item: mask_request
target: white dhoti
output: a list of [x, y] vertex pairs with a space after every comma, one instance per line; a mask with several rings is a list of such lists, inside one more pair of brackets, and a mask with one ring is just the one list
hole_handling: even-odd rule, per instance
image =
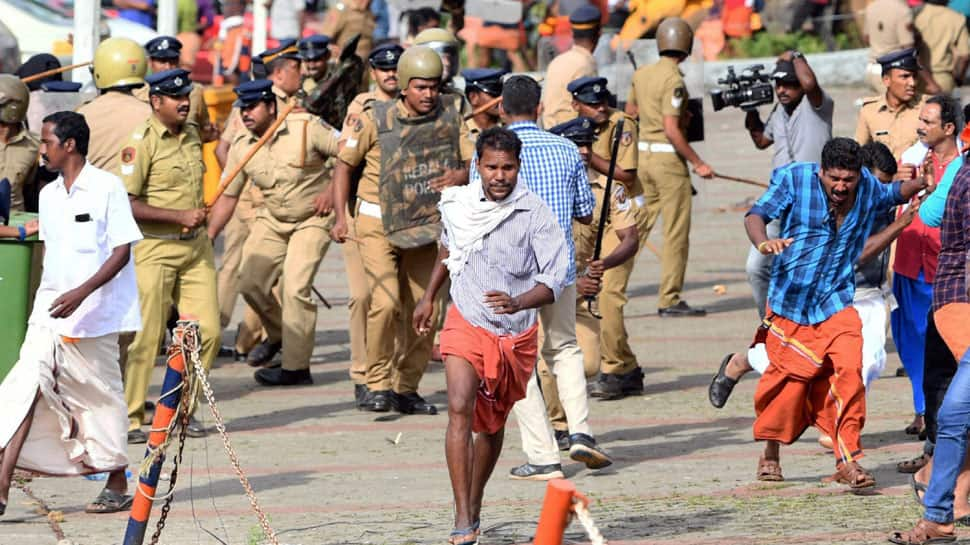
[[22, 423], [39, 391], [40, 397], [34, 412], [33, 421], [16, 465], [19, 468], [49, 475], [79, 475], [118, 470], [128, 466], [126, 434], [128, 426], [127, 410], [119, 365], [118, 333], [67, 342], [47, 327], [30, 324], [21, 350], [19, 360], [0, 385], [0, 448], [5, 448]]

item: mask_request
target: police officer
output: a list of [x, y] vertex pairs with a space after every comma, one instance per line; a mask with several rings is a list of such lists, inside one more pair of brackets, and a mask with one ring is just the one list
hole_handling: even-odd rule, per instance
[[405, 328], [404, 340], [394, 343], [402, 318], [412, 315], [414, 302], [419, 300], [428, 284], [436, 256], [436, 244], [440, 229], [440, 217], [437, 211], [438, 193], [434, 188], [467, 182], [468, 164], [473, 154], [473, 147], [455, 101], [441, 99], [439, 92], [443, 68], [439, 54], [426, 46], [412, 46], [401, 55], [397, 65], [401, 97], [391, 102], [373, 102], [352, 127], [338, 158], [334, 173], [336, 222], [330, 236], [340, 244], [346, 240], [348, 229], [346, 208], [352, 170], [362, 163], [364, 168], [356, 193], [357, 200], [354, 220], [358, 242], [371, 293], [366, 332], [368, 361], [367, 380], [370, 396], [366, 409], [379, 412], [393, 408], [402, 413], [437, 414], [437, 409], [416, 392], [429, 359], [433, 336], [417, 337], [411, 328]]
[[[248, 304], [258, 313], [267, 333], [269, 343], [284, 346], [282, 367], [259, 369], [255, 375], [256, 382], [266, 386], [282, 386], [312, 384], [309, 365], [314, 345], [317, 310], [311, 289], [314, 277], [330, 241], [328, 233], [333, 221], [331, 192], [328, 177], [324, 175], [325, 160], [337, 154], [337, 132], [311, 113], [291, 113], [277, 129], [270, 140], [256, 152], [213, 207], [210, 238], [214, 238], [231, 216], [237, 200], [249, 180], [259, 187], [264, 199], [263, 206], [257, 214], [243, 252], [239, 288]], [[277, 105], [270, 80], [255, 80], [236, 87], [237, 101], [247, 130], [236, 138], [231, 148], [226, 169], [231, 172], [277, 119]], [[281, 287], [280, 301], [272, 291], [278, 280]]]
[[[502, 90], [502, 78], [508, 72], [500, 69], [479, 68], [475, 69], [465, 69], [461, 73], [465, 81], [465, 96], [474, 111], [501, 96]], [[495, 103], [493, 107], [474, 116], [467, 122], [474, 140], [483, 130], [500, 125], [499, 103]]]
[[657, 63], [639, 68], [634, 74], [627, 109], [632, 116], [639, 112], [638, 176], [643, 186], [648, 219], [641, 230], [641, 238], [647, 237], [658, 216], [663, 216], [664, 238], [658, 313], [662, 317], [703, 316], [707, 311], [688, 305], [681, 297], [688, 256], [692, 190], [687, 163], [692, 163], [695, 173], [704, 178], [713, 178], [713, 170], [700, 157], [687, 141], [684, 126], [688, 96], [678, 65], [690, 55], [693, 42], [693, 31], [683, 19], [675, 17], [666, 19], [658, 25], [656, 36], [660, 57]]
[[[120, 174], [131, 200], [133, 214], [145, 238], [134, 249], [135, 268], [139, 292], [143, 328], [129, 348], [125, 379], [125, 390], [129, 416], [129, 443], [147, 439], [141, 429], [145, 401], [154, 364], [170, 308], [174, 302], [182, 314], [198, 320], [202, 339], [202, 362], [206, 369], [210, 368], [219, 348], [220, 333], [213, 248], [205, 229], [206, 210], [203, 198], [203, 165], [201, 151], [201, 141], [196, 124], [187, 122], [190, 108], [188, 96], [192, 88], [188, 72], [180, 68], [153, 74], [147, 78], [153, 115], [135, 129], [120, 152]], [[192, 436], [204, 435], [205, 429], [193, 418], [187, 432]]]
[[934, 93], [951, 94], [954, 89], [963, 85], [963, 80], [970, 62], [970, 36], [966, 24], [966, 20], [959, 12], [947, 7], [947, 0], [927, 0], [914, 9], [914, 25], [921, 39], [917, 42], [920, 61], [929, 73], [931, 84], [928, 89], [932, 88]]
[[600, 37], [601, 12], [597, 7], [587, 4], [575, 10], [569, 17], [573, 38], [572, 48], [553, 59], [548, 66], [542, 99], [542, 126], [551, 127], [576, 117], [576, 112], [571, 108], [572, 98], [566, 87], [569, 83], [581, 77], [598, 75], [598, 68], [592, 53]]
[[[350, 316], [349, 332], [351, 363], [349, 373], [355, 389], [355, 398], [358, 408], [363, 408], [367, 398], [367, 354], [366, 341], [367, 317], [370, 304], [370, 289], [358, 246], [354, 221], [348, 221], [348, 237], [343, 246], [343, 255], [349, 290], [348, 304]], [[377, 84], [374, 90], [358, 94], [349, 105], [341, 134], [341, 144], [345, 146], [347, 137], [352, 131], [364, 109], [373, 102], [394, 100], [399, 94], [397, 72], [398, 60], [405, 49], [399, 45], [390, 43], [375, 47], [368, 58], [370, 80]], [[356, 211], [356, 190], [364, 169], [359, 165], [351, 175], [347, 215]]]
[[319, 84], [323, 82], [327, 74], [330, 55], [330, 38], [324, 35], [314, 34], [299, 41], [298, 50], [302, 61], [304, 77], [301, 88], [304, 95], [309, 95]]
[[[602, 350], [608, 333], [607, 328], [615, 326], [609, 322], [603, 305], [606, 274], [631, 266], [639, 246], [636, 208], [625, 183], [614, 177], [608, 220], [603, 234], [600, 260], [592, 261], [607, 178], [593, 165], [603, 159], [600, 141], [608, 141], [615, 132], [616, 112], [605, 106], [609, 98], [605, 78], [582, 78], [577, 85], [569, 85], [575, 100], [585, 104], [601, 104], [607, 109], [581, 107], [583, 112], [596, 113], [600, 119], [582, 116], [551, 128], [551, 132], [575, 142], [587, 167], [591, 188], [596, 199], [593, 220], [588, 226], [574, 221], [573, 229], [577, 271], [584, 271], [577, 279], [576, 332], [577, 341], [584, 355], [584, 367], [587, 378], [614, 370], [615, 365], [607, 366]], [[540, 360], [538, 372], [547, 409], [557, 440], [564, 451], [569, 447], [567, 422], [558, 395], [556, 382], [544, 360]], [[634, 384], [639, 383], [642, 393], [642, 373], [634, 360], [633, 372], [615, 372], [608, 376], [617, 377], [617, 397], [593, 396], [614, 399], [630, 394]], [[616, 173], [630, 174], [635, 182], [636, 153], [621, 149], [622, 165], [618, 158]], [[601, 321], [591, 314], [585, 298], [598, 296]], [[606, 389], [598, 381], [590, 383], [590, 392], [612, 392], [613, 379]], [[634, 120], [627, 118], [624, 122], [624, 133], [635, 130]], [[624, 147], [633, 148], [631, 132]], [[622, 307], [619, 321], [622, 327]], [[632, 163], [633, 169], [626, 168]]]
[[29, 105], [30, 94], [27, 86], [18, 77], [11, 74], [0, 74], [0, 179], [7, 179], [10, 184], [10, 211], [25, 211], [24, 187], [33, 183], [38, 164], [39, 141], [27, 130], [24, 123]]
[[373, 37], [376, 26], [375, 18], [370, 9], [370, 0], [344, 0], [336, 3], [327, 13], [322, 30], [323, 35], [328, 36], [342, 48], [357, 34], [361, 35], [355, 53], [362, 58], [367, 58], [373, 46]]
[[125, 38], [110, 38], [100, 43], [95, 52], [92, 68], [95, 83], [101, 95], [76, 110], [84, 116], [90, 130], [90, 140], [87, 160], [96, 167], [119, 175], [120, 151], [135, 129], [151, 115], [151, 106], [131, 95], [134, 89], [145, 85], [147, 63], [144, 49], [132, 40]]
[[460, 66], [459, 55], [459, 42], [453, 33], [443, 28], [428, 28], [414, 36], [413, 45], [423, 45], [436, 51], [442, 59], [443, 67], [442, 88], [449, 91], [453, 86], [453, 77], [458, 74]]
[[[148, 58], [148, 66], [151, 72], [155, 73], [178, 68], [182, 45], [180, 41], [174, 37], [168, 36], [159, 36], [146, 43], [145, 48]], [[204, 91], [201, 85], [193, 84], [189, 97], [190, 101], [190, 111], [188, 121], [196, 124], [199, 129], [204, 142], [214, 141], [218, 136], [217, 128], [211, 123], [204, 97]], [[143, 86], [134, 91], [134, 96], [148, 103], [149, 99], [148, 86]]]
[[[614, 174], [614, 188], [622, 188], [624, 197], [623, 206], [630, 208], [632, 216], [642, 222], [646, 213], [635, 201], [643, 195], [642, 185], [637, 178], [637, 153], [634, 135], [637, 131], [636, 121], [627, 114], [609, 107], [610, 94], [607, 79], [599, 77], [584, 77], [571, 82], [567, 87], [573, 97], [573, 109], [582, 117], [592, 121], [595, 138], [589, 155], [590, 175], [594, 195], [601, 193], [605, 184], [612, 155], [612, 144], [617, 135], [619, 120], [624, 120]], [[603, 316], [598, 326], [598, 343], [595, 353], [600, 354], [599, 378], [589, 384], [590, 396], [605, 399], [615, 399], [642, 393], [643, 374], [629, 344], [623, 314], [627, 302], [626, 289], [636, 260], [629, 260], [604, 272], [598, 300], [599, 313]], [[603, 252], [607, 255], [620, 241], [614, 234], [616, 226], [610, 221], [603, 236]], [[586, 232], [583, 243], [588, 245], [596, 236], [596, 222], [590, 225], [578, 227], [580, 232]], [[592, 254], [592, 247], [586, 252]]]
[[911, 48], [884, 55], [877, 60], [882, 67], [882, 78], [886, 90], [884, 94], [864, 99], [860, 112], [855, 133], [855, 140], [862, 145], [875, 141], [885, 144], [892, 152], [897, 161], [901, 160], [902, 153], [917, 141], [918, 137], [916, 132], [919, 124], [919, 113], [925, 101], [924, 97], [917, 92], [917, 77], [920, 70], [915, 49]]

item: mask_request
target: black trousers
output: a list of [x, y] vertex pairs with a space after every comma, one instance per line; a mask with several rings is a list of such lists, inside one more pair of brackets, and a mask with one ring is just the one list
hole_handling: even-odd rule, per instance
[[952, 379], [956, 372], [958, 363], [937, 330], [931, 308], [928, 316], [924, 360], [924, 373], [923, 390], [925, 398], [926, 408], [924, 416], [925, 428], [928, 442], [935, 444], [937, 432], [937, 414]]

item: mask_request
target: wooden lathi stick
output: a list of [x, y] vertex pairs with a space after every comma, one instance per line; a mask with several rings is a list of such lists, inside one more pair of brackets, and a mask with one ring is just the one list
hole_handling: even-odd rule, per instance
[[765, 183], [749, 179], [738, 177], [730, 176], [715, 172], [714, 175], [717, 178], [736, 182], [755, 186], [768, 189], [769, 185]]
[[93, 61], [88, 61], [82, 63], [74, 64], [53, 69], [42, 72], [22, 78], [22, 82], [26, 84], [49, 76], [58, 74], [72, 70], [76, 68], [79, 68], [91, 65]]

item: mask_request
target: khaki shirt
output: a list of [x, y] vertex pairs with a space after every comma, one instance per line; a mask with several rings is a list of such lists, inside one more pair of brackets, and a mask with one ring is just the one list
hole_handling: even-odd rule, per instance
[[915, 28], [920, 33], [919, 54], [920, 63], [934, 73], [947, 73], [952, 74], [958, 57], [970, 56], [970, 38], [966, 25], [966, 19], [959, 13], [947, 7], [930, 4], [924, 4], [918, 9], [914, 22]]
[[132, 95], [116, 91], [108, 91], [76, 110], [84, 116], [89, 126], [90, 133], [87, 160], [96, 167], [110, 172], [120, 176], [120, 151], [138, 126], [145, 122], [152, 114], [150, 106]]
[[913, 14], [905, 0], [875, 0], [866, 7], [864, 21], [864, 32], [869, 38], [869, 60], [874, 63], [877, 58], [889, 53], [912, 47], [914, 43], [913, 22]]
[[[241, 133], [247, 130], [242, 121], [240, 109], [234, 105], [227, 118], [225, 126], [220, 136], [220, 139], [230, 143], [234, 142]], [[271, 89], [277, 98], [277, 113], [281, 112], [290, 99], [284, 92], [274, 85]]]
[[[635, 120], [623, 112], [611, 109], [609, 118], [606, 123], [596, 128], [596, 138], [590, 151], [609, 161], [611, 157], [613, 141], [615, 134], [615, 130], [620, 119], [624, 119], [623, 133], [620, 138], [616, 167], [617, 170], [636, 170], [638, 158], [637, 142], [634, 136], [637, 131], [637, 125]], [[627, 193], [632, 196], [638, 196], [644, 192], [639, 180], [633, 181], [633, 187], [626, 187]], [[605, 187], [606, 175], [596, 172], [596, 182]]]
[[[327, 185], [329, 178], [324, 167], [327, 158], [337, 155], [338, 144], [336, 131], [317, 117], [305, 112], [290, 114], [266, 143], [255, 154], [239, 174], [229, 184], [225, 192], [228, 196], [237, 197], [243, 191], [247, 181], [252, 180], [254, 185], [260, 189], [265, 209], [277, 219], [286, 222], [300, 222], [314, 215], [314, 199]], [[237, 136], [229, 151], [226, 168], [227, 172], [232, 171], [260, 137], [247, 130]]]
[[547, 129], [559, 124], [576, 118], [577, 114], [572, 107], [572, 96], [567, 89], [568, 84], [578, 78], [597, 75], [598, 69], [596, 62], [591, 52], [585, 48], [574, 45], [572, 48], [554, 58], [547, 67], [546, 76], [541, 103], [543, 108], [542, 121], [542, 126]]
[[686, 110], [689, 97], [677, 61], [669, 57], [661, 57], [659, 61], [653, 64], [639, 68], [634, 74], [628, 100], [639, 109], [639, 140], [644, 142], [669, 143], [664, 130], [663, 120], [665, 116], [681, 117]]
[[[171, 133], [153, 114], [149, 119], [138, 126], [119, 153], [120, 175], [128, 193], [152, 207], [179, 210], [199, 209], [204, 207], [203, 186], [204, 165], [201, 150], [202, 145], [197, 126], [187, 123], [178, 135]], [[145, 234], [170, 234], [179, 232], [181, 228], [175, 225], [138, 222]]]
[[925, 102], [925, 97], [917, 96], [908, 104], [904, 104], [894, 112], [888, 105], [885, 95], [872, 97], [863, 100], [863, 105], [860, 111], [855, 134], [855, 139], [861, 146], [873, 141], [881, 142], [888, 147], [898, 161], [903, 152], [917, 141], [918, 137], [916, 133], [919, 123], [918, 119], [920, 110]]
[[[591, 182], [590, 186], [595, 199], [595, 203], [592, 223], [585, 225], [574, 221], [573, 226], [576, 255], [576, 265], [578, 273], [584, 271], [587, 266], [586, 261], [591, 258], [595, 248], [595, 243], [602, 207], [605, 190], [605, 178], [601, 181]], [[627, 193], [624, 185], [615, 183], [612, 187], [613, 198], [610, 204], [608, 224], [612, 229], [606, 233], [612, 236], [616, 236], [614, 232], [637, 226], [635, 210], [632, 204], [632, 199]], [[593, 173], [591, 169], [589, 179], [594, 179]], [[607, 257], [601, 254], [600, 258]]]
[[23, 192], [24, 186], [33, 183], [38, 164], [39, 150], [39, 141], [25, 129], [24, 128], [7, 143], [0, 142], [0, 179], [7, 178], [11, 185], [11, 197], [10, 206], [12, 211], [24, 211], [25, 207]]
[[309, 96], [313, 91], [319, 84], [320, 82], [314, 79], [309, 77], [305, 77], [302, 82], [301, 88], [305, 95]]
[[[363, 161], [365, 165], [357, 191], [358, 198], [375, 204], [379, 203], [379, 190], [381, 159], [377, 125], [372, 109], [366, 109], [360, 116], [347, 133], [347, 138], [343, 147], [338, 154], [338, 158], [352, 167], [356, 167]], [[474, 154], [474, 144], [471, 139], [467, 122], [461, 124], [459, 143], [459, 154], [462, 161], [466, 162], [471, 160]], [[399, 113], [403, 116], [410, 116], [402, 101], [398, 100], [396, 106]]]
[[327, 14], [321, 33], [328, 36], [341, 47], [357, 34], [362, 34], [355, 53], [366, 60], [372, 48], [374, 31], [376, 26], [375, 19], [369, 8], [363, 8], [338, 2]]
[[343, 124], [340, 137], [340, 142], [346, 142], [347, 137], [366, 106], [372, 102], [382, 100], [375, 90], [357, 94], [348, 106], [346, 115]]
[[[210, 120], [208, 109], [205, 103], [204, 96], [204, 90], [202, 86], [194, 83], [189, 95], [190, 107], [187, 121], [196, 124], [200, 129], [209, 124]], [[132, 94], [137, 98], [150, 105], [149, 85], [145, 85], [135, 89]]]

